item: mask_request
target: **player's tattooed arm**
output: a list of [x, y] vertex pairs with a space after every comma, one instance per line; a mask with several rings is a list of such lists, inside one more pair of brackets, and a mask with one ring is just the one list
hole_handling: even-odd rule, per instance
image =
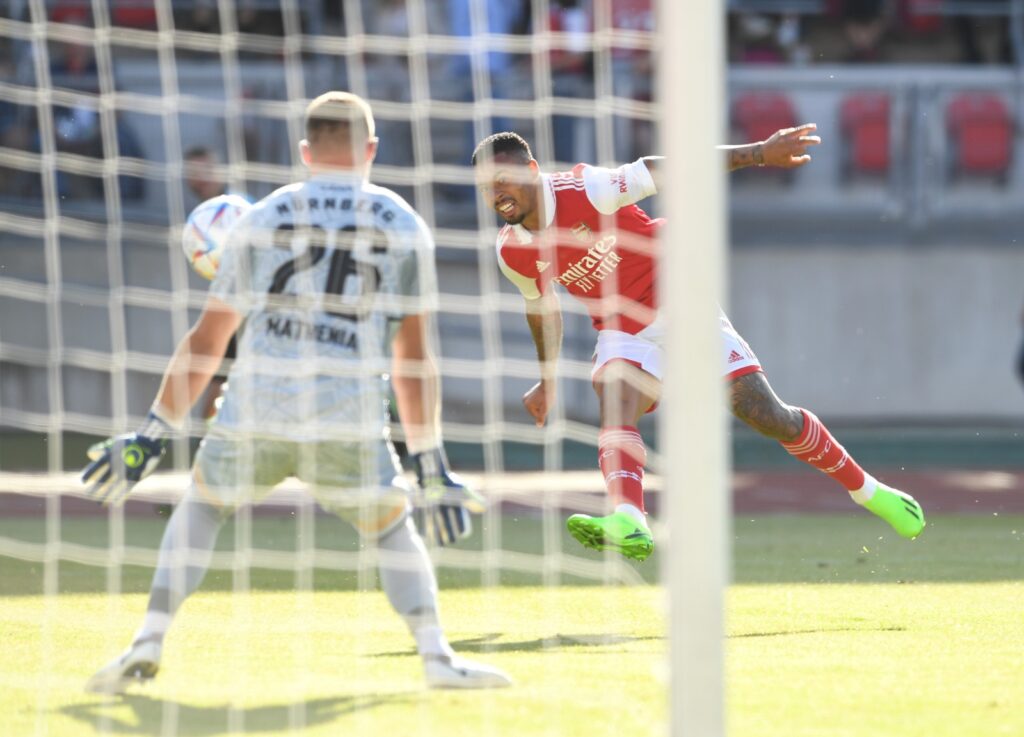
[[764, 166], [764, 153], [763, 149], [764, 143], [758, 143], [741, 145], [739, 146], [724, 146], [719, 148], [724, 149], [726, 156], [726, 162], [727, 170], [731, 172], [736, 170], [753, 166]]
[[799, 437], [803, 430], [803, 414], [797, 409], [782, 402], [772, 389], [763, 372], [755, 372], [732, 380], [730, 387], [730, 399], [732, 411], [735, 416], [756, 431], [768, 437], [785, 442], [790, 442]]
[[811, 161], [811, 157], [807, 152], [808, 147], [821, 144], [820, 136], [813, 135], [816, 130], [816, 124], [810, 123], [796, 127], [777, 131], [764, 141], [736, 146], [723, 146], [719, 148], [725, 152], [727, 170], [732, 171], [753, 166], [767, 166], [781, 168], [796, 168], [804, 165]]

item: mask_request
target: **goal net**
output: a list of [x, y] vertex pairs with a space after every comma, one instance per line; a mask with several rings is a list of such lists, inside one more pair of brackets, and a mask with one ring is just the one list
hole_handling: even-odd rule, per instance
[[[402, 730], [412, 734], [535, 734], [612, 733], [613, 712], [650, 734], [669, 730], [670, 684], [720, 683], [717, 614], [726, 556], [702, 572], [693, 556], [722, 551], [723, 505], [672, 509], [692, 524], [675, 528], [663, 492], [685, 464], [713, 489], [722, 486], [724, 420], [712, 419], [703, 438], [692, 438], [685, 425], [717, 411], [711, 358], [685, 358], [695, 381], [665, 397], [669, 407], [695, 408], [641, 421], [650, 456], [646, 484], [657, 553], [643, 565], [581, 547], [564, 529], [569, 513], [605, 514], [608, 502], [597, 466], [598, 406], [590, 381], [595, 334], [583, 307], [562, 298], [565, 337], [558, 366], [559, 398], [544, 427], [536, 427], [520, 400], [540, 375], [521, 296], [499, 271], [494, 245], [499, 221], [477, 191], [469, 159], [477, 140], [510, 129], [526, 137], [544, 171], [563, 171], [580, 162], [613, 167], [648, 154], [688, 155], [707, 142], [690, 167], [715, 167], [710, 148], [722, 114], [685, 109], [697, 134], [686, 147], [665, 137], [685, 124], [674, 89], [698, 74], [664, 82], [670, 96], [658, 99], [655, 59], [688, 67], [682, 52], [656, 35], [655, 11], [687, 27], [686, 36], [720, 35], [719, 20], [688, 24], [674, 3], [649, 0], [182, 0], [0, 0], [0, 636], [14, 654], [0, 661], [0, 732], [7, 734], [221, 734]], [[79, 477], [92, 443], [139, 427], [153, 400], [169, 358], [205, 303], [208, 283], [191, 271], [179, 245], [186, 217], [198, 202], [227, 191], [256, 200], [307, 175], [298, 150], [308, 100], [332, 88], [352, 91], [371, 103], [380, 143], [370, 180], [405, 197], [433, 232], [440, 292], [436, 327], [444, 437], [451, 465], [489, 501], [468, 541], [429, 549], [438, 573], [442, 622], [456, 651], [507, 669], [522, 691], [474, 701], [425, 698], [411, 637], [378, 590], [376, 550], [318, 504], [304, 483], [291, 478], [257, 503], [240, 505], [220, 534], [204, 584], [182, 609], [166, 642], [161, 674], [148, 688], [117, 702], [82, 694], [85, 679], [126, 647], [141, 619], [166, 517], [189, 488], [189, 470], [207, 426], [201, 400], [155, 474], [140, 483], [123, 506], [102, 507], [87, 498]], [[666, 308], [673, 315], [706, 300], [710, 326], [722, 271], [714, 248], [688, 272], [678, 269]], [[670, 156], [667, 179], [686, 211], [656, 197], [640, 204], [654, 215], [720, 212], [720, 180], [690, 192], [678, 179]], [[693, 333], [710, 346], [715, 337], [681, 321], [672, 324], [673, 346]], [[718, 68], [703, 86], [710, 109], [721, 96]], [[684, 639], [683, 601], [704, 612]], [[690, 549], [669, 547], [702, 527], [707, 534]], [[713, 716], [721, 690], [697, 685]], [[712, 245], [721, 240], [720, 222], [709, 230]], [[716, 41], [701, 52], [722, 58]], [[670, 347], [670, 368], [684, 360]]]

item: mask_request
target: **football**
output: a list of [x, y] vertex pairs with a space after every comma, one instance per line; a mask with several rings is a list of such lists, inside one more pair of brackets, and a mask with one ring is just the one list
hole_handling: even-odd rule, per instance
[[251, 205], [246, 199], [238, 195], [224, 194], [207, 200], [198, 205], [189, 215], [182, 233], [182, 248], [186, 258], [194, 271], [207, 280], [213, 280], [220, 262], [221, 253], [228, 234], [240, 218], [247, 212]]

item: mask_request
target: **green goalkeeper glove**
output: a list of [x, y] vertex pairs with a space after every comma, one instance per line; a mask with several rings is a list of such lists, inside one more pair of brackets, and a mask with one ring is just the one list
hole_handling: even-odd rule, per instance
[[92, 446], [87, 454], [92, 462], [82, 471], [82, 482], [88, 486], [87, 495], [106, 505], [120, 504], [136, 484], [151, 473], [158, 466], [166, 448], [166, 437], [173, 428], [151, 411], [138, 431], [117, 436]]

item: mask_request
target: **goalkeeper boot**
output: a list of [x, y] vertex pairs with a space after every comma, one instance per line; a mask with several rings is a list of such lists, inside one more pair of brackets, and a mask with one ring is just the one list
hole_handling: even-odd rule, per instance
[[454, 654], [436, 655], [424, 655], [423, 658], [426, 680], [428, 688], [469, 689], [500, 688], [510, 686], [512, 681], [506, 674], [496, 668], [464, 659]]
[[586, 547], [596, 550], [614, 550], [631, 559], [641, 562], [651, 555], [654, 548], [653, 538], [650, 530], [642, 521], [625, 512], [617, 512], [603, 517], [594, 517], [583, 514], [574, 514], [567, 521], [567, 529], [574, 538]]
[[903, 537], [911, 539], [916, 538], [926, 525], [922, 506], [910, 495], [879, 482], [873, 495], [863, 506], [890, 524], [897, 533]]
[[158, 673], [162, 647], [161, 642], [155, 638], [134, 642], [124, 653], [92, 676], [84, 687], [86, 691], [94, 693], [119, 694], [124, 693], [131, 685], [144, 683], [152, 679]]

